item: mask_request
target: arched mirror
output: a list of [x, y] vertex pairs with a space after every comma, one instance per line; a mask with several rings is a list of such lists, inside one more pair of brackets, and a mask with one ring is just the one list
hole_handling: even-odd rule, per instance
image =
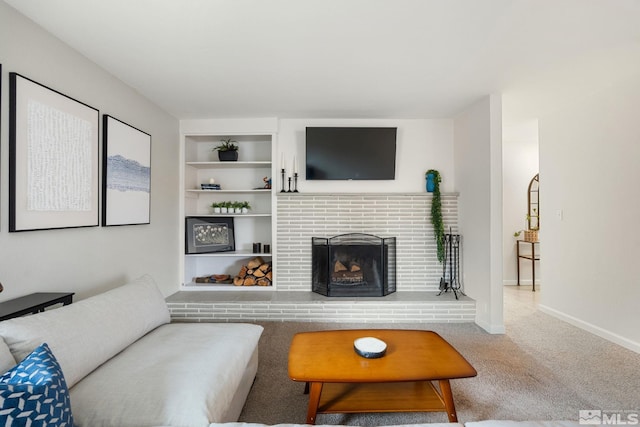
[[529, 184], [528, 191], [528, 202], [527, 221], [529, 230], [539, 230], [540, 224], [540, 217], [539, 194], [539, 174], [536, 174], [532, 179]]

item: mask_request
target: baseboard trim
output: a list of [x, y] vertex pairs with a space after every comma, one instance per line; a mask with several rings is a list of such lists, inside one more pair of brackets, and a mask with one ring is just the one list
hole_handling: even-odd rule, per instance
[[490, 334], [505, 334], [506, 330], [504, 324], [494, 325], [488, 323], [476, 318], [475, 323]]
[[640, 354], [640, 343], [628, 339], [624, 337], [602, 328], [544, 305], [539, 304], [538, 309], [543, 312], [596, 335], [607, 340]]
[[[517, 286], [517, 280], [503, 280], [503, 286]], [[526, 285], [531, 286], [532, 284], [532, 280], [530, 279], [521, 279], [521, 285]], [[540, 281], [536, 280], [536, 286], [538, 286], [542, 283]]]

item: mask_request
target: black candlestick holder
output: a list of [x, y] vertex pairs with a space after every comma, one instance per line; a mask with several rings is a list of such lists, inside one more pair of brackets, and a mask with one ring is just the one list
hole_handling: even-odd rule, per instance
[[288, 193], [292, 192], [291, 187], [292, 178], [290, 177], [288, 177], [288, 191], [286, 192], [290, 192]]
[[280, 192], [286, 192], [285, 189], [285, 170], [283, 167], [281, 170], [281, 182], [282, 188]]
[[294, 188], [293, 192], [298, 192], [297, 187], [298, 177], [298, 173], [294, 173]]

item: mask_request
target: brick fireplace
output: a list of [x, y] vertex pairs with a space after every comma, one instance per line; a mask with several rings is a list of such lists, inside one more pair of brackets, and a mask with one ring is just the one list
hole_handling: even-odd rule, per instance
[[[442, 266], [437, 260], [436, 246], [430, 218], [431, 195], [427, 193], [389, 194], [332, 194], [284, 193], [278, 195], [277, 224], [277, 291], [307, 291], [311, 289], [312, 268], [311, 240], [318, 236], [333, 236], [350, 233], [366, 233], [384, 238], [396, 237], [397, 277], [397, 291], [437, 291], [442, 273]], [[442, 211], [446, 229], [452, 228], [453, 232], [457, 232], [458, 212], [458, 193], [442, 193]]]
[[[436, 247], [430, 220], [431, 195], [426, 193], [392, 194], [346, 194], [278, 193], [277, 198], [277, 246], [275, 290], [259, 292], [245, 290], [236, 292], [179, 292], [167, 298], [172, 320], [178, 322], [293, 321], [380, 323], [474, 322], [476, 309], [474, 300], [464, 296], [456, 301], [451, 294], [437, 295], [443, 266], [437, 262]], [[349, 233], [361, 233], [396, 238], [396, 292], [383, 297], [357, 297], [329, 298], [312, 292], [312, 238], [319, 236], [334, 236]], [[445, 227], [457, 233], [458, 211], [458, 198], [456, 193], [443, 193], [442, 208]]]

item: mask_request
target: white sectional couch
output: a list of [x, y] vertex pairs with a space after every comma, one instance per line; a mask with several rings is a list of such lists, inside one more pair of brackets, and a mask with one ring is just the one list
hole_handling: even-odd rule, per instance
[[[69, 392], [71, 410], [76, 427], [128, 426], [213, 427], [304, 427], [303, 423], [268, 426], [262, 424], [235, 422], [239, 416], [257, 372], [258, 358], [258, 342], [262, 332], [262, 326], [247, 324], [186, 323], [170, 324], [169, 313], [160, 291], [148, 275], [121, 287], [67, 306], [34, 315], [0, 322], [0, 373], [10, 370], [43, 343], [47, 343], [65, 377]], [[416, 424], [395, 427], [574, 427], [579, 423], [563, 421], [489, 421], [481, 422]], [[15, 425], [4, 412], [0, 409], [2, 425]]]
[[[570, 421], [520, 421], [498, 420], [486, 420], [482, 421], [470, 422], [463, 423], [438, 423], [416, 424], [410, 424], [387, 426], [385, 427], [578, 427], [582, 426], [578, 422]], [[236, 422], [231, 422], [227, 423], [215, 423], [210, 425], [210, 427], [304, 427], [304, 424], [284, 424], [268, 425], [256, 423]], [[317, 425], [314, 427], [344, 427], [346, 426], [326, 425]]]
[[170, 324], [169, 312], [163, 297], [151, 277], [145, 276], [126, 285], [67, 306], [34, 315], [0, 322], [0, 371], [5, 372], [43, 343], [47, 343], [58, 362], [67, 383], [75, 426], [116, 426], [121, 427], [166, 426], [205, 427], [209, 425], [237, 420], [257, 372], [258, 358], [258, 343], [262, 330], [262, 326], [247, 324], [188, 323]]

